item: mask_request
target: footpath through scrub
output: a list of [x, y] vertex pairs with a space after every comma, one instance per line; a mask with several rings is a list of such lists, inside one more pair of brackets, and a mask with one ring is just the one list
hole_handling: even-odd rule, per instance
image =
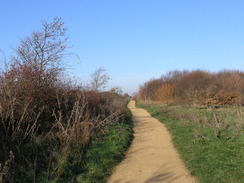
[[115, 169], [114, 173], [109, 179], [108, 183], [151, 183], [155, 182], [160, 183], [197, 183], [196, 179], [187, 171], [179, 155], [173, 145], [170, 134], [164, 125], [150, 115], [146, 110], [139, 108], [135, 108], [135, 101], [131, 101], [128, 106], [132, 112], [133, 116], [134, 126], [134, 139], [130, 148], [129, 149], [125, 158]]

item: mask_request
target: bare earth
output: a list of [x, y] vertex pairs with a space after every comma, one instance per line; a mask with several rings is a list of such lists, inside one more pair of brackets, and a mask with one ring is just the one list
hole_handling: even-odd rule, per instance
[[110, 178], [108, 182], [111, 183], [178, 183], [197, 183], [196, 179], [190, 175], [190, 174], [186, 169], [179, 155], [174, 147], [172, 143], [171, 136], [165, 126], [156, 119], [150, 116], [150, 115], [146, 110], [135, 107], [135, 101], [131, 101], [129, 104], [129, 108], [130, 108], [133, 114], [133, 120], [135, 125], [134, 130], [134, 139], [130, 148], [129, 149], [125, 158], [115, 169], [114, 173]]

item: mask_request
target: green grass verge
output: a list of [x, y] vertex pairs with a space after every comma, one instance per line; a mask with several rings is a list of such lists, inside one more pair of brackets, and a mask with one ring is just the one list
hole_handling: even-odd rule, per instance
[[198, 179], [200, 183], [243, 183], [244, 177], [243, 178], [244, 172], [244, 138], [243, 131], [244, 115], [237, 115], [239, 109], [229, 108], [223, 108], [215, 110], [211, 110], [204, 108], [197, 108], [181, 107], [156, 105], [139, 105], [144, 108], [155, 117], [165, 124], [172, 135], [174, 144], [191, 173]]
[[93, 137], [91, 145], [87, 149], [85, 161], [85, 168], [84, 172], [77, 177], [76, 181], [82, 183], [101, 183], [106, 182], [111, 174], [113, 169], [124, 157], [125, 153], [129, 146], [132, 140], [133, 136], [133, 125], [131, 117], [132, 115], [128, 108], [127, 111], [125, 123], [115, 124], [110, 125], [105, 131], [97, 134]]

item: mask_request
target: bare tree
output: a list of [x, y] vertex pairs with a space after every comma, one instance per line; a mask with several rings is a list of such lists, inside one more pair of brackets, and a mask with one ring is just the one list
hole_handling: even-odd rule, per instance
[[66, 45], [67, 39], [66, 33], [67, 29], [63, 27], [64, 23], [60, 20], [62, 19], [56, 17], [50, 24], [45, 21], [42, 22], [42, 30], [40, 31], [32, 32], [31, 36], [25, 38], [20, 41], [20, 44], [16, 50], [16, 56], [12, 58], [14, 62], [14, 66], [20, 69], [24, 67], [30, 69], [32, 73], [34, 73], [41, 78], [45, 75], [51, 76], [58, 73], [61, 69], [60, 65], [64, 58], [67, 54], [66, 50], [68, 46]]
[[106, 72], [106, 69], [102, 67], [100, 67], [91, 74], [91, 89], [97, 92], [100, 91], [102, 91], [105, 87], [106, 89], [106, 86], [108, 82], [111, 78], [109, 76]]
[[66, 28], [64, 28], [64, 24], [60, 18], [53, 18], [55, 19], [51, 22], [42, 21], [42, 30], [32, 32], [30, 36], [28, 36], [21, 40], [19, 46], [15, 50], [16, 54], [11, 58], [12, 63], [9, 66], [2, 74], [4, 83], [3, 86], [8, 86], [15, 89], [7, 90], [12, 93], [16, 90], [18, 94], [22, 93], [23, 99], [30, 98], [41, 103], [45, 103], [49, 105], [50, 97], [52, 95], [54, 87], [60, 79], [58, 76], [62, 70], [64, 70], [63, 64], [64, 58], [68, 55], [67, 48], [68, 48], [67, 43]]

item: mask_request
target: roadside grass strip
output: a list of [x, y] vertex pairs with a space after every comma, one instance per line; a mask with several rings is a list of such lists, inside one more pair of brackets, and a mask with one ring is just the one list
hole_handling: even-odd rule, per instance
[[238, 113], [238, 111], [243, 109], [232, 107], [223, 107], [218, 109], [214, 109], [190, 107], [166, 106], [156, 104], [144, 105], [140, 104], [137, 106], [147, 109], [150, 114], [165, 124], [172, 135], [174, 144], [192, 175], [198, 179], [200, 183], [243, 183], [244, 177], [244, 137], [243, 133], [244, 125], [244, 118], [243, 113]]
[[104, 132], [100, 132], [93, 136], [91, 144], [88, 148], [86, 154], [85, 163], [85, 167], [84, 172], [79, 175], [76, 180], [81, 183], [105, 183], [109, 177], [112, 173], [113, 168], [124, 158], [126, 150], [128, 149], [133, 138], [133, 123], [131, 117], [132, 117], [131, 112], [127, 109], [126, 113], [126, 118], [124, 123], [113, 124], [104, 130]]

